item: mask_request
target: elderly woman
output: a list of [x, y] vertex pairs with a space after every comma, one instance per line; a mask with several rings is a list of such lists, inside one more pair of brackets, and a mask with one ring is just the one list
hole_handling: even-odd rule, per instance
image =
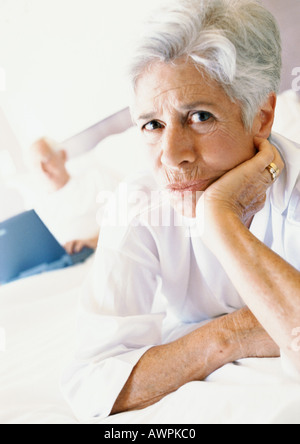
[[[281, 48], [279, 31], [272, 15], [256, 0], [180, 0], [159, 13], [148, 25], [133, 62], [132, 73], [135, 96], [133, 116], [144, 138], [153, 169], [153, 178], [141, 175], [130, 184], [130, 220], [126, 226], [104, 228], [92, 278], [85, 289], [81, 305], [80, 336], [81, 343], [75, 361], [64, 375], [63, 390], [76, 415], [86, 419], [149, 406], [190, 381], [200, 381], [225, 364], [249, 357], [282, 357], [292, 376], [299, 377], [300, 355], [296, 337], [300, 323], [300, 206], [300, 148], [280, 136], [271, 135], [281, 68]], [[169, 199], [133, 199], [134, 191], [152, 196], [156, 186]], [[169, 211], [171, 215], [180, 214], [179, 220], [171, 216], [169, 225], [150, 222]]]

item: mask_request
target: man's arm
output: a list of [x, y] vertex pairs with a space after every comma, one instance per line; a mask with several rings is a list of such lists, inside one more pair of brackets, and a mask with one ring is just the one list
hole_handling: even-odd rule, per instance
[[217, 319], [172, 343], [165, 345], [154, 347], [146, 352], [135, 367], [113, 407], [112, 414], [118, 413], [130, 410], [144, 408], [157, 402], [168, 394], [173, 392], [188, 382], [204, 379], [216, 370], [228, 363], [247, 357], [279, 357], [279, 349], [248, 309], [244, 309]]
[[255, 158], [237, 168], [224, 176], [209, 189], [205, 196], [204, 205], [205, 219], [210, 221], [205, 226], [205, 234], [202, 238], [221, 263], [240, 295], [247, 305], [280, 348], [300, 371], [300, 353], [292, 350], [293, 338], [292, 334], [294, 329], [300, 326], [300, 272], [293, 267], [258, 240], [247, 228], [247, 223], [260, 207], [263, 201], [267, 188], [272, 184], [270, 175], [266, 168], [271, 162], [275, 162], [282, 170], [284, 166], [278, 152], [265, 140], [258, 140], [260, 152]]

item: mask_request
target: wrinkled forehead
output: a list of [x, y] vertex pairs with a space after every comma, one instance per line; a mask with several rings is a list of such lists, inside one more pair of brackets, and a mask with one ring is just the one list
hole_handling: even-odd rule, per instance
[[188, 103], [205, 102], [218, 104], [221, 98], [224, 101], [225, 97], [229, 100], [221, 86], [215, 81], [208, 77], [206, 73], [198, 70], [193, 63], [184, 61], [171, 64], [157, 62], [144, 72], [137, 82], [135, 93], [134, 116], [136, 120], [142, 115], [146, 115], [150, 111], [159, 110], [166, 106], [179, 108]]

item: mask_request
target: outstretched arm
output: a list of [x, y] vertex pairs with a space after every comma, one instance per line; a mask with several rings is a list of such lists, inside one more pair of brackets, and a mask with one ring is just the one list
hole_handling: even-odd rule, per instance
[[113, 407], [112, 414], [120, 413], [125, 411], [144, 408], [157, 402], [168, 394], [176, 390], [188, 382], [204, 379], [216, 370], [228, 363], [247, 357], [279, 357], [279, 349], [248, 309], [244, 309], [217, 319], [172, 343], [165, 345], [154, 347], [146, 352], [135, 367]]

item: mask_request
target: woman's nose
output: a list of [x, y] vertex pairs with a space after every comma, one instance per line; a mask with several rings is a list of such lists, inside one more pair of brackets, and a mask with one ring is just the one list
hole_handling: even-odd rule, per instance
[[185, 165], [191, 164], [195, 162], [197, 157], [194, 147], [193, 139], [186, 129], [182, 128], [169, 128], [171, 127], [165, 129], [163, 138], [162, 143], [161, 163], [165, 166], [169, 168], [180, 168]]

